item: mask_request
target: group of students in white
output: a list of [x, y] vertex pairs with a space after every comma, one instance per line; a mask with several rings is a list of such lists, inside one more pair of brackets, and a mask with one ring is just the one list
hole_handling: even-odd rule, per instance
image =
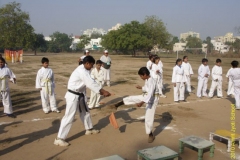
[[[109, 87], [110, 85], [110, 73], [111, 59], [108, 55], [107, 49], [99, 60], [96, 61], [96, 67], [92, 69], [95, 63], [95, 59], [86, 50], [84, 57], [79, 58], [79, 65], [72, 73], [69, 79], [65, 97], [66, 101], [66, 107], [65, 114], [61, 121], [61, 123], [57, 137], [54, 141], [54, 144], [60, 146], [67, 146], [70, 144], [65, 141], [75, 116], [76, 112], [78, 112], [86, 130], [85, 135], [97, 134], [101, 131], [93, 128], [90, 113], [90, 109], [100, 106], [100, 95], [106, 97], [112, 95], [107, 91], [103, 89], [105, 81]], [[141, 79], [145, 81], [145, 85], [141, 86], [137, 85], [136, 88], [141, 89], [143, 94], [135, 96], [130, 96], [125, 98], [121, 101], [113, 105], [117, 108], [122, 105], [129, 105], [136, 104], [139, 108], [146, 102], [145, 125], [146, 134], [148, 134], [148, 142], [152, 143], [156, 137], [152, 133], [155, 111], [159, 101], [159, 97], [165, 98], [166, 97], [163, 93], [164, 88], [163, 81], [163, 65], [160, 59], [157, 55], [150, 55], [146, 67], [141, 67], [138, 72]], [[43, 111], [47, 114], [51, 111], [59, 113], [60, 112], [57, 108], [54, 90], [55, 86], [53, 70], [48, 67], [50, 61], [44, 57], [42, 59], [42, 67], [38, 72], [36, 78], [36, 88], [40, 90]], [[208, 79], [210, 75], [210, 70], [208, 66], [208, 60], [204, 58], [198, 70], [198, 82], [197, 97], [207, 96], [212, 97], [215, 89], [217, 86], [217, 96], [221, 98], [222, 97], [222, 73], [221, 60], [217, 59], [215, 65], [212, 70], [212, 84], [209, 94], [206, 93]], [[174, 88], [174, 102], [185, 101], [184, 92], [185, 94], [185, 87], [187, 92], [191, 93], [191, 76], [193, 73], [192, 67], [188, 61], [188, 57], [184, 55], [183, 60], [179, 59], [176, 60], [176, 64], [173, 69], [172, 80]], [[4, 108], [4, 112], [7, 116], [15, 118], [15, 115], [13, 114], [7, 78], [9, 78], [14, 82], [16, 82], [16, 77], [10, 69], [6, 65], [4, 58], [0, 57], [0, 85], [2, 100]], [[235, 102], [236, 109], [240, 109], [240, 70], [238, 61], [231, 61], [232, 68], [228, 71], [227, 76], [229, 79], [228, 95], [234, 95], [236, 103]], [[91, 91], [91, 96], [89, 104], [87, 104], [86, 87], [88, 87]]]

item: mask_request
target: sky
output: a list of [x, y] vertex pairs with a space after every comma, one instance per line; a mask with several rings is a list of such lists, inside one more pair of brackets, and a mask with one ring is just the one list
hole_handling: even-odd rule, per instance
[[[22, 10], [28, 12], [30, 16], [30, 23], [34, 28], [36, 33], [41, 33], [46, 36], [48, 36], [57, 31], [68, 34], [79, 35], [86, 29], [98, 28], [102, 28], [106, 30], [110, 29], [118, 23], [124, 24], [136, 20], [140, 22], [143, 22], [146, 16], [157, 15], [164, 23], [168, 31], [174, 36], [178, 36], [182, 33], [190, 31], [194, 31], [200, 33], [200, 38], [205, 40], [207, 36], [213, 37], [225, 35], [228, 32], [233, 32], [235, 36], [240, 36], [237, 32], [235, 28], [240, 26], [240, 0], [15, 0], [16, 2], [21, 3]], [[2, 7], [6, 4], [13, 1], [9, 0], [0, 0], [0, 7]]]

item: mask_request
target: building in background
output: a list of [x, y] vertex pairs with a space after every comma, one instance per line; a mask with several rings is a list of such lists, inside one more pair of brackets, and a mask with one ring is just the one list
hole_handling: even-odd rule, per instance
[[118, 23], [110, 29], [108, 29], [108, 32], [114, 30], [118, 30], [122, 25], [119, 23]]
[[190, 36], [200, 38], [200, 33], [195, 32], [191, 31], [188, 32], [184, 33], [181, 33], [180, 36], [180, 40], [183, 39], [185, 41], [187, 38], [188, 37]]
[[224, 35], [225, 36], [220, 36], [214, 37], [214, 39], [216, 42], [220, 42], [225, 44], [226, 42], [230, 42], [231, 43], [236, 42], [234, 41], [238, 38], [239, 40], [240, 38], [239, 36], [235, 37], [234, 38], [233, 33], [229, 32]]
[[186, 43], [175, 43], [173, 46], [173, 50], [174, 52], [181, 51], [185, 51], [186, 47]]
[[225, 45], [226, 44], [220, 41], [212, 40], [211, 39], [211, 43], [213, 44], [213, 49], [217, 51], [219, 51], [219, 53], [223, 54], [229, 51], [230, 47], [231, 46]]
[[88, 29], [84, 31], [83, 30], [83, 35], [87, 35], [85, 36], [91, 37], [92, 34], [97, 34], [104, 35], [108, 33], [104, 30], [105, 29], [99, 28], [101, 29], [95, 28], [91, 29]]

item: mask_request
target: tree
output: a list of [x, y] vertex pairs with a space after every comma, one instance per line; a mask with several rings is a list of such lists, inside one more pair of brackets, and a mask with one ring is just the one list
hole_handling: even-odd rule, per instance
[[201, 39], [200, 39], [196, 37], [189, 36], [189, 38], [188, 36], [186, 40], [187, 42], [186, 46], [189, 48], [202, 48], [202, 43]]
[[101, 38], [102, 36], [102, 34], [98, 33], [92, 33], [90, 38], [93, 39]]
[[152, 46], [153, 46], [157, 45], [158, 47], [163, 48], [167, 46], [167, 45], [170, 41], [171, 35], [167, 30], [162, 20], [161, 20], [156, 16], [147, 16], [145, 19], [144, 24], [148, 30], [148, 37], [151, 41]]
[[21, 6], [20, 3], [12, 2], [13, 3], [6, 4], [4, 7], [0, 8], [0, 34], [1, 32], [0, 38], [0, 42], [2, 46], [2, 47], [7, 48], [15, 49], [22, 48], [26, 48], [30, 47], [31, 43], [34, 38], [34, 30], [32, 26], [30, 25], [30, 21], [29, 14], [21, 10]]
[[209, 36], [206, 38], [207, 39], [202, 42], [207, 44], [207, 52], [210, 53], [211, 53], [211, 52], [213, 49], [213, 44], [211, 42], [211, 37]]
[[70, 51], [70, 47], [72, 43], [72, 39], [70, 35], [69, 37], [66, 33], [54, 32], [51, 36], [50, 34], [51, 40], [49, 43], [49, 49], [47, 49], [51, 52], [55, 52], [55, 53], [59, 52]]
[[37, 49], [42, 48], [46, 48], [46, 42], [44, 38], [43, 34], [34, 34], [34, 39], [32, 43], [32, 47], [31, 47], [35, 54], [36, 56]]
[[85, 48], [85, 45], [89, 44], [91, 39], [86, 35], [83, 35], [80, 37], [80, 41], [77, 45], [77, 49], [81, 50]]
[[133, 56], [136, 56], [136, 51], [139, 50], [146, 50], [152, 47], [150, 39], [147, 37], [148, 35], [149, 34], [147, 29], [144, 24], [141, 24], [137, 21], [131, 21], [131, 22], [124, 25], [119, 29], [115, 31], [111, 31], [106, 35], [103, 38], [103, 40], [101, 44], [106, 48], [116, 50], [127, 51], [131, 51]]
[[233, 44], [233, 46], [237, 53], [240, 53], [239, 50], [240, 52], [240, 39], [237, 38]]
[[174, 36], [173, 38], [172, 36], [172, 40], [166, 45], [168, 46], [164, 47], [168, 50], [173, 50], [173, 48], [174, 44], [179, 42], [179, 41], [178, 37]]

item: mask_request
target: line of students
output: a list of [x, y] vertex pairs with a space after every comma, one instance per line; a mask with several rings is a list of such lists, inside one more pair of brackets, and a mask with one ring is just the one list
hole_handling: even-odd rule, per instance
[[[221, 63], [222, 63], [221, 59], [216, 59], [216, 64], [212, 69], [211, 73], [208, 64], [208, 60], [204, 57], [201, 64], [198, 69], [198, 85], [196, 94], [198, 98], [205, 97], [212, 98], [215, 90], [217, 88], [217, 98], [223, 98], [222, 89], [222, 70]], [[194, 74], [191, 66], [188, 61], [188, 57], [184, 55], [182, 63], [182, 59], [177, 59], [176, 64], [173, 68], [172, 77], [172, 81], [174, 89], [174, 101], [178, 103], [180, 101], [185, 101], [185, 94], [187, 91], [190, 95], [192, 93], [191, 86], [191, 75]], [[233, 95], [235, 96], [236, 105], [236, 109], [240, 109], [240, 96], [239, 98], [240, 90], [240, 75], [237, 61], [233, 61], [231, 64], [232, 66], [227, 73], [226, 76], [228, 79], [228, 89], [227, 94], [228, 96]], [[150, 55], [146, 66], [154, 80], [157, 85], [162, 87], [158, 87], [159, 91], [158, 93], [163, 95], [161, 91], [163, 85], [162, 84], [163, 81], [162, 76], [163, 71], [162, 67], [162, 63], [157, 55]], [[212, 78], [212, 82], [208, 95], [207, 93], [207, 85], [210, 74]], [[156, 74], [160, 76], [156, 78]]]

